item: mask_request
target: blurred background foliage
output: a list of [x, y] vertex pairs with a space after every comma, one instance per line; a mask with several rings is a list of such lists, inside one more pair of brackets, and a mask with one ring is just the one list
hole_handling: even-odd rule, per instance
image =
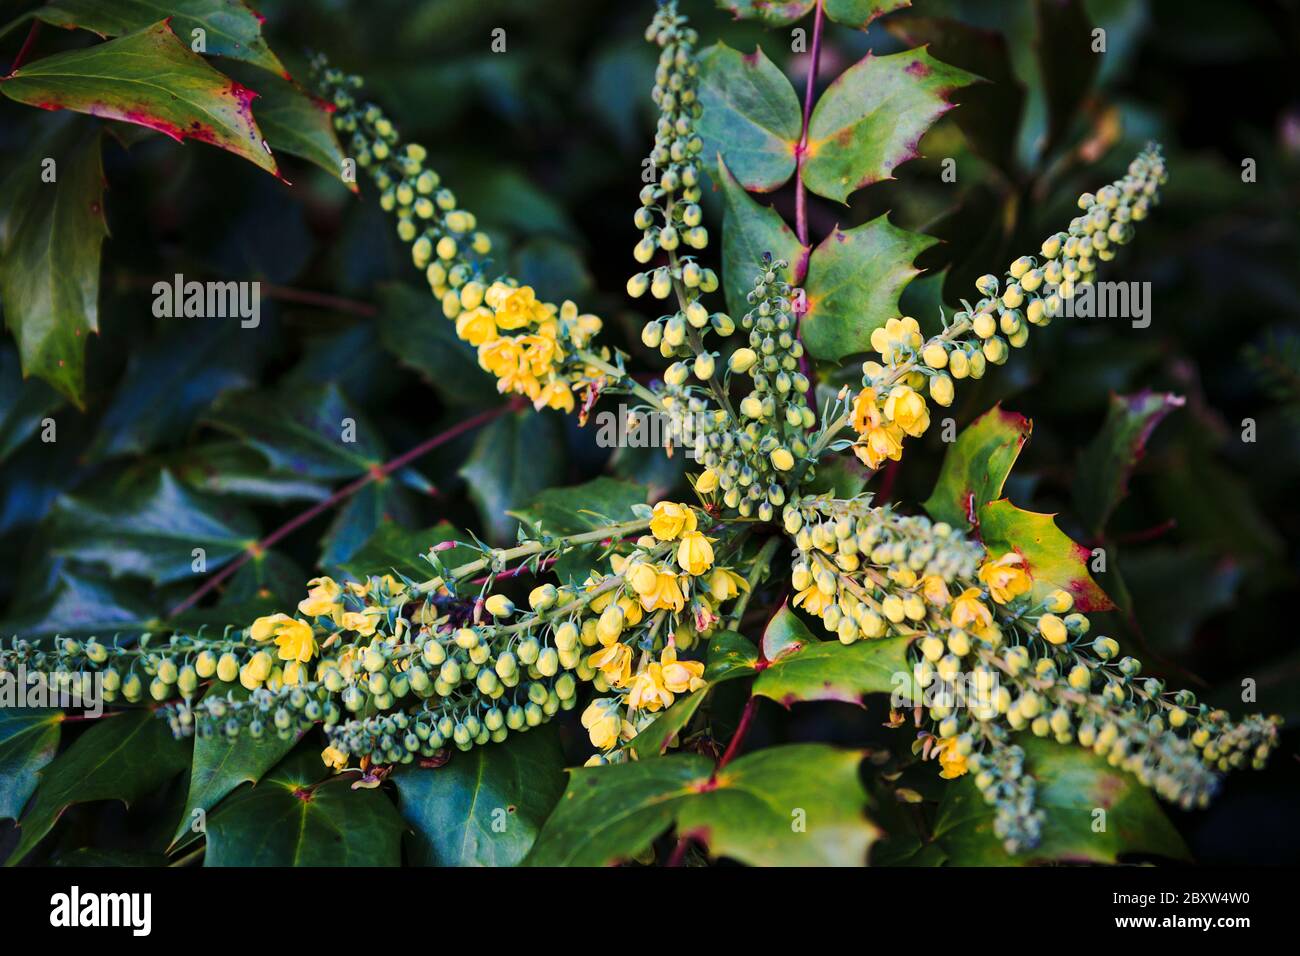
[[[1107, 569], [1096, 576], [1121, 609], [1098, 622], [1158, 673], [1236, 711], [1262, 709], [1300, 720], [1300, 654], [1293, 629], [1300, 516], [1300, 96], [1292, 79], [1300, 45], [1300, 8], [1292, 1], [918, 2], [861, 33], [828, 25], [819, 86], [863, 56], [930, 42], [933, 55], [992, 81], [956, 94], [962, 106], [937, 123], [893, 180], [855, 194], [847, 207], [811, 197], [812, 238], [888, 213], [895, 224], [943, 239], [919, 260], [929, 270], [908, 288], [903, 305], [929, 329], [973, 290], [974, 276], [998, 271], [1068, 222], [1076, 194], [1114, 179], [1148, 139], [1163, 142], [1171, 174], [1161, 207], [1105, 277], [1153, 283], [1150, 327], [1114, 320], [1059, 320], [983, 382], [966, 382], [949, 413], [961, 427], [997, 402], [1032, 419], [1034, 432], [1006, 489], [1017, 505], [1052, 512], [1075, 541], [1106, 549]], [[322, 168], [281, 156], [285, 184], [227, 153], [106, 123], [107, 222], [98, 334], [88, 339], [84, 411], [37, 379], [22, 380], [12, 339], [0, 345], [0, 631], [30, 636], [157, 629], [196, 586], [185, 541], [202, 541], [211, 570], [376, 465], [502, 401], [445, 321], [368, 189], [358, 199]], [[367, 77], [370, 91], [493, 236], [499, 264], [550, 299], [573, 298], [606, 319], [606, 338], [649, 374], [663, 367], [638, 344], [643, 315], [622, 293], [637, 232], [630, 221], [651, 136], [654, 51], [641, 36], [651, 5], [591, 0], [264, 0], [266, 37], [295, 75], [312, 49]], [[648, 484], [654, 497], [685, 494], [681, 462], [651, 450], [602, 451], [572, 417], [526, 411], [503, 415], [328, 509], [240, 568], [223, 588], [171, 624], [238, 624], [298, 601], [308, 576], [346, 567], [373, 538], [450, 521], [494, 541], [513, 537], [513, 510], [544, 488], [608, 473]], [[1173, 816], [1202, 863], [1292, 860], [1300, 850], [1294, 728], [1268, 771], [1235, 775], [1209, 812]], [[1112, 399], [1148, 389], [1185, 397], [1156, 427], [1113, 515], [1089, 498], [1088, 474]], [[190, 279], [263, 281], [262, 324], [153, 318], [151, 285], [179, 273]], [[788, 28], [769, 30], [697, 0], [683, 3], [704, 41], [765, 50], [801, 90], [807, 65]], [[873, 739], [882, 712], [818, 703], [784, 716], [766, 713], [754, 739]], [[937, 427], [874, 482], [879, 495], [913, 510], [931, 491], [944, 449]], [[61, 116], [0, 99], [0, 173]], [[353, 416], [360, 438], [345, 455], [313, 438]], [[93, 36], [45, 28], [36, 54], [90, 44]], [[1079, 27], [1106, 30], [1106, 52], [1096, 56], [1078, 43]], [[831, 384], [856, 379], [856, 362], [820, 370]], [[0, 63], [9, 64], [23, 38], [20, 30], [0, 42]], [[793, 220], [793, 186], [766, 198]], [[705, 194], [710, 228], [719, 236], [718, 194]], [[1258, 703], [1241, 703], [1242, 679], [1257, 681]], [[507, 52], [490, 52], [490, 31], [505, 28]], [[941, 181], [943, 159], [956, 159], [957, 182]], [[44, 418], [56, 421], [57, 442], [41, 441]], [[1242, 181], [1245, 159], [1254, 160], [1256, 182]], [[1255, 441], [1242, 441], [1245, 420], [1256, 422]]]

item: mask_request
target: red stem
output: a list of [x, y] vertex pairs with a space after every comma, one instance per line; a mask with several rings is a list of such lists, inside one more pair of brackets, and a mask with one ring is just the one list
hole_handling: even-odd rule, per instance
[[34, 20], [23, 44], [13, 62], [8, 75], [11, 75], [18, 70], [25, 61], [33, 46], [42, 25], [42, 21]]
[[757, 708], [758, 697], [752, 695], [746, 703], [738, 725], [725, 751], [717, 763], [713, 775], [715, 779], [717, 775], [736, 754], [751, 724]]
[[250, 559], [260, 554], [309, 521], [343, 501], [373, 481], [384, 478], [443, 444], [505, 413], [522, 407], [524, 399], [516, 398], [505, 405], [486, 410], [436, 435], [386, 463], [374, 467], [368, 472], [293, 518], [266, 536], [248, 547], [230, 563], [209, 578], [191, 594], [172, 609], [169, 616], [173, 617], [187, 610], [226, 580]]

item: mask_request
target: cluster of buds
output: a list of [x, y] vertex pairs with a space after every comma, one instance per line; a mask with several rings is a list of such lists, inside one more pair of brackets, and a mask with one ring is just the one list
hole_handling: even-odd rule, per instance
[[1077, 202], [1084, 214], [1070, 221], [1068, 232], [1059, 232], [1042, 242], [1040, 258], [1024, 255], [1013, 262], [1002, 281], [990, 274], [975, 281], [981, 299], [955, 314], [940, 334], [924, 340], [915, 318], [893, 318], [872, 333], [871, 344], [880, 357], [863, 363], [862, 388], [853, 404], [851, 425], [858, 435], [854, 451], [868, 467], [877, 468], [886, 460], [900, 460], [904, 439], [921, 435], [929, 428], [930, 416], [926, 398], [941, 406], [952, 404], [955, 380], [982, 377], [989, 364], [1000, 365], [1008, 359], [1011, 349], [1025, 346], [1031, 326], [1045, 326], [1064, 310], [1064, 302], [1073, 298], [1081, 285], [1094, 282], [1097, 264], [1114, 258], [1117, 247], [1132, 240], [1134, 223], [1145, 218], [1168, 174], [1157, 146], [1151, 146], [1132, 161], [1125, 176], [1096, 193], [1084, 193]]

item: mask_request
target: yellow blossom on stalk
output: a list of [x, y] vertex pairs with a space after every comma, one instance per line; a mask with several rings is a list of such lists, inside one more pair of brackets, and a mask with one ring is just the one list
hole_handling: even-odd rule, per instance
[[967, 758], [959, 752], [956, 738], [948, 738], [939, 741], [937, 748], [938, 758], [941, 768], [940, 776], [944, 779], [954, 779], [960, 777], [968, 772]]
[[611, 698], [597, 698], [587, 707], [581, 717], [582, 726], [587, 729], [592, 745], [601, 750], [609, 750], [617, 744], [621, 730], [621, 721], [617, 701]]
[[692, 661], [678, 661], [675, 647], [670, 644], [661, 651], [660, 664], [664, 688], [674, 694], [692, 692], [705, 686], [703, 678], [705, 667], [702, 662]]
[[534, 406], [537, 410], [544, 408], [557, 409], [566, 412], [572, 412], [575, 407], [575, 400], [571, 386], [562, 379], [552, 378], [546, 385], [542, 387], [533, 400]]
[[978, 579], [988, 587], [990, 595], [996, 603], [1004, 605], [1030, 590], [1032, 585], [1031, 579], [1024, 567], [1024, 559], [1018, 552], [1009, 552], [994, 560], [985, 562], [978, 570]]
[[815, 583], [798, 592], [792, 602], [795, 607], [802, 607], [814, 616], [821, 617], [825, 610], [835, 602], [835, 595], [828, 595], [819, 589]]
[[700, 494], [710, 494], [718, 489], [720, 483], [718, 476], [712, 469], [707, 469], [695, 480], [695, 490]]
[[603, 326], [602, 320], [594, 314], [579, 314], [577, 305], [569, 300], [565, 300], [559, 310], [560, 321], [568, 330], [569, 339], [576, 348], [584, 348], [596, 334], [600, 332]]
[[929, 575], [922, 579], [922, 593], [927, 602], [939, 608], [947, 607], [951, 602], [951, 596], [946, 581], [940, 575]]
[[682, 569], [692, 576], [699, 576], [710, 568], [714, 559], [714, 552], [708, 539], [699, 531], [690, 531], [682, 535], [677, 548], [677, 560]]
[[710, 596], [717, 602], [725, 601], [737, 597], [740, 592], [748, 592], [750, 588], [748, 581], [742, 576], [727, 568], [715, 568], [709, 579], [708, 588]]
[[342, 588], [330, 577], [319, 577], [308, 581], [308, 597], [298, 603], [298, 611], [310, 617], [324, 616], [333, 618], [337, 622], [341, 609]]
[[641, 595], [641, 604], [647, 611], [664, 610], [670, 610], [674, 612], [679, 612], [685, 607], [685, 597], [678, 576], [670, 571], [661, 571], [657, 574], [655, 587], [650, 593]]
[[328, 767], [334, 770], [343, 770], [347, 765], [349, 756], [333, 746], [328, 746], [321, 753], [321, 757], [324, 764]]
[[981, 591], [977, 588], [972, 587], [967, 589], [954, 601], [951, 616], [951, 622], [954, 627], [977, 631], [992, 624], [992, 614], [980, 599]]
[[628, 711], [644, 710], [652, 713], [670, 706], [674, 699], [673, 694], [664, 686], [662, 668], [660, 664], [652, 662], [631, 678], [627, 700]]
[[883, 362], [887, 365], [901, 364], [904, 351], [919, 349], [923, 342], [919, 324], [913, 317], [890, 318], [884, 326], [874, 330], [870, 336], [871, 347], [881, 354]]
[[494, 314], [491, 309], [481, 306], [464, 312], [457, 317], [455, 326], [458, 337], [476, 348], [496, 339], [499, 335]]
[[347, 612], [343, 614], [340, 624], [343, 628], [354, 631], [361, 636], [368, 637], [375, 633], [380, 615], [384, 612], [380, 609], [372, 608], [362, 612]]
[[884, 406], [884, 413], [887, 418], [902, 429], [907, 434], [914, 437], [922, 435], [929, 428], [929, 414], [923, 397], [913, 389], [906, 385], [896, 385], [890, 392]]
[[589, 666], [602, 672], [611, 685], [621, 687], [626, 683], [631, 674], [632, 648], [625, 644], [614, 642], [591, 655], [588, 660]]
[[497, 283], [487, 295], [488, 301], [496, 310], [496, 322], [501, 329], [511, 330], [524, 328], [547, 317], [545, 307], [537, 300], [534, 290], [529, 286], [514, 288], [504, 287], [505, 291], [498, 291], [503, 284]]
[[660, 501], [653, 506], [650, 529], [655, 538], [660, 541], [672, 541], [685, 532], [694, 532], [698, 526], [694, 510], [685, 505], [667, 501]]
[[903, 430], [898, 423], [887, 423], [878, 405], [875, 391], [870, 388], [863, 388], [856, 397], [852, 412], [852, 425], [861, 438], [853, 447], [855, 455], [870, 468], [878, 468], [884, 460], [896, 460], [901, 459]]
[[273, 638], [279, 650], [278, 655], [280, 660], [309, 661], [316, 652], [317, 647], [311, 626], [305, 622], [290, 617], [282, 613], [258, 618], [250, 628], [249, 635], [254, 641], [263, 642]]

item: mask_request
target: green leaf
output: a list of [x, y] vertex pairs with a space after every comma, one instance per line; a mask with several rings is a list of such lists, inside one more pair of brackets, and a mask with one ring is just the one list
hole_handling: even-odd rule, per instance
[[647, 489], [635, 483], [602, 476], [580, 485], [546, 489], [531, 500], [524, 508], [510, 512], [514, 516], [534, 527], [555, 536], [594, 530], [611, 523], [633, 520], [632, 506], [646, 503]]
[[964, 429], [946, 452], [935, 488], [922, 506], [933, 520], [945, 522], [959, 529], [971, 527], [983, 506], [1001, 496], [1004, 483], [1032, 430], [1031, 421], [1018, 413], [1005, 411], [998, 405], [982, 415]]
[[756, 671], [760, 658], [759, 650], [754, 644], [735, 631], [724, 631], [713, 635], [709, 641], [709, 645], [705, 678], [711, 685], [737, 677], [749, 675]]
[[250, 103], [256, 94], [222, 75], [180, 41], [165, 20], [134, 33], [87, 48], [56, 54], [24, 65], [0, 81], [0, 91], [15, 101], [51, 110], [64, 109], [148, 127], [181, 142], [188, 138], [206, 142], [244, 158], [277, 176], [276, 164], [252, 115]]
[[384, 462], [385, 449], [377, 429], [356, 410], [337, 387], [331, 384], [315, 389], [294, 391], [288, 394], [274, 394], [262, 391], [250, 391], [227, 395], [209, 419], [213, 426], [237, 437], [263, 454], [276, 471], [316, 479], [333, 480], [354, 477]]
[[6, 343], [0, 343], [0, 463], [42, 428], [42, 420], [64, 405], [64, 399], [51, 387], [41, 380], [22, 380], [20, 361], [16, 351]]
[[143, 596], [133, 593], [118, 585], [88, 578], [63, 570], [58, 575], [51, 591], [21, 605], [16, 604], [10, 611], [10, 615], [0, 626], [0, 635], [20, 635], [29, 640], [60, 634], [65, 636], [106, 635], [154, 630], [160, 626], [155, 610]]
[[[706, 687], [685, 696], [679, 696], [670, 707], [632, 740], [629, 746], [637, 759], [645, 759], [658, 756], [666, 752], [680, 731], [684, 729], [709, 694]], [[738, 672], [729, 676], [740, 676]]]
[[399, 866], [402, 819], [381, 789], [351, 789], [356, 775], [330, 775], [316, 752], [309, 749], [285, 760], [255, 785], [239, 789], [222, 802], [208, 818], [205, 866], [292, 866], [296, 867]]
[[[1106, 759], [1080, 747], [1063, 745], [1022, 734], [1015, 740], [1026, 752], [1026, 772], [1037, 780], [1036, 804], [1046, 812], [1040, 844], [1035, 850], [1009, 857], [993, 830], [995, 808], [986, 804], [969, 775], [951, 783], [939, 808], [932, 839], [946, 852], [952, 865], [988, 866], [1023, 865], [1043, 861], [1115, 863], [1125, 854], [1152, 854], [1187, 862], [1191, 857], [1179, 834], [1167, 818], [1152, 792], [1128, 773], [1109, 766]], [[1094, 830], [1097, 809], [1105, 810], [1105, 830]]]
[[1026, 94], [1024, 84], [1017, 78], [1005, 37], [1000, 31], [983, 29], [954, 19], [903, 14], [887, 20], [886, 29], [910, 47], [928, 46], [929, 51], [941, 61], [971, 72], [989, 82], [973, 84], [957, 92], [952, 99], [959, 108], [954, 114], [955, 120], [974, 152], [995, 165], [1012, 180], [1018, 173], [1016, 147], [1023, 117]]
[[407, 843], [409, 861], [420, 866], [515, 866], [525, 857], [565, 787], [564, 758], [556, 726], [545, 726], [523, 734], [513, 734], [500, 745], [476, 747], [465, 753], [454, 753], [448, 763], [438, 768], [402, 767], [391, 778], [399, 796], [399, 811], [413, 832]]
[[1185, 400], [1177, 395], [1145, 390], [1130, 396], [1112, 394], [1106, 418], [1100, 431], [1083, 451], [1073, 482], [1073, 498], [1076, 512], [1090, 531], [1099, 536], [1118, 503], [1126, 495], [1128, 475], [1145, 453], [1145, 446], [1156, 426], [1174, 409], [1182, 406]]
[[781, 72], [758, 47], [753, 54], [744, 55], [720, 42], [701, 52], [698, 95], [704, 113], [696, 126], [704, 144], [703, 155], [710, 158], [721, 153], [733, 175], [748, 189], [765, 193], [781, 187], [795, 170], [795, 152], [801, 133], [801, 110], [795, 90]]
[[724, 208], [722, 243], [723, 282], [728, 309], [737, 319], [752, 308], [745, 297], [752, 290], [762, 254], [770, 253], [775, 260], [786, 260], [790, 266], [780, 274], [793, 285], [802, 285], [806, 273], [809, 250], [801, 244], [795, 234], [775, 210], [754, 200], [728, 169], [723, 159], [719, 157], [718, 178], [722, 185]]
[[861, 754], [818, 744], [800, 744], [768, 748], [735, 760], [713, 779], [713, 763], [700, 755], [681, 754], [571, 771], [571, 779], [559, 804], [543, 828], [526, 863], [535, 866], [600, 866], [636, 856], [675, 821], [679, 833], [692, 835], [707, 843], [711, 853], [751, 865], [782, 866], [809, 865], [861, 866], [879, 832], [863, 813], [867, 798], [857, 775]]
[[288, 606], [295, 606], [304, 594], [304, 582], [309, 578], [295, 561], [275, 551], [261, 550], [256, 553], [236, 571], [222, 593], [219, 606], [233, 608], [256, 606], [263, 609], [237, 622], [242, 626], [251, 622], [254, 618], [279, 611]]
[[[289, 740], [281, 740], [276, 733], [266, 733], [260, 739], [243, 732], [232, 740], [219, 730], [207, 737], [196, 734], [188, 793], [182, 815], [172, 841], [172, 848], [191, 841], [199, 835], [193, 830], [196, 820], [204, 818], [197, 811], [207, 814], [226, 796], [244, 783], [256, 784], [264, 774], [281, 761], [293, 748], [302, 735], [291, 736]], [[205, 696], [217, 696], [240, 700], [248, 698], [248, 692], [240, 684], [215, 682]]]
[[841, 24], [864, 30], [877, 18], [890, 12], [910, 5], [911, 0], [824, 0], [825, 13], [830, 19]]
[[18, 819], [29, 798], [37, 786], [39, 772], [54, 759], [61, 735], [60, 726], [64, 716], [62, 710], [24, 707], [0, 708], [0, 819]]
[[[419, 530], [410, 530], [391, 523], [382, 525], [370, 539], [343, 564], [344, 569], [359, 581], [371, 576], [398, 572], [420, 582], [434, 576], [433, 566], [422, 557], [436, 544], [467, 538], [452, 525], [444, 521], [430, 528]], [[438, 556], [448, 568], [475, 560], [475, 553], [462, 547], [439, 552]]]
[[1037, 601], [1058, 587], [1073, 595], [1075, 609], [1084, 613], [1114, 609], [1114, 605], [1089, 573], [1087, 564], [1091, 557], [1090, 549], [1074, 542], [1057, 527], [1053, 515], [1022, 510], [1004, 499], [987, 503], [980, 511], [978, 532], [990, 555], [995, 557], [1014, 550], [1022, 555], [1033, 580], [1032, 594]]
[[115, 0], [107, 3], [102, 0], [54, 0], [35, 12], [38, 18], [54, 26], [85, 29], [107, 37], [120, 36], [147, 28], [161, 20], [169, 19], [174, 30], [188, 45], [194, 41], [194, 29], [203, 29], [206, 53], [241, 60], [281, 75], [285, 74], [285, 67], [267, 45], [262, 36], [262, 20], [241, 0]]
[[870, 350], [870, 333], [900, 314], [898, 300], [903, 288], [921, 271], [913, 266], [914, 257], [937, 242], [933, 238], [894, 227], [885, 214], [847, 231], [837, 228], [812, 251], [805, 287], [807, 310], [800, 324], [804, 342], [813, 358], [831, 361]]
[[538, 297], [544, 301], [585, 300], [594, 286], [594, 281], [581, 252], [571, 243], [549, 236], [535, 236], [519, 246], [512, 256], [512, 275], [523, 284], [534, 288]]
[[350, 560], [366, 543], [388, 526], [409, 527], [417, 522], [416, 504], [410, 492], [390, 478], [370, 482], [350, 497], [337, 514], [321, 541], [322, 551], [319, 564], [328, 569], [339, 567]]
[[329, 497], [332, 489], [327, 481], [299, 477], [293, 474], [273, 471], [264, 455], [236, 440], [221, 440], [188, 447], [179, 453], [166, 459], [167, 467], [180, 479], [197, 490], [216, 495], [227, 495], [270, 504], [285, 504], [296, 501], [321, 501]]
[[378, 332], [384, 347], [403, 364], [415, 370], [444, 400], [457, 404], [491, 404], [498, 400], [492, 377], [484, 374], [478, 363], [476, 350], [456, 335], [454, 323], [446, 319], [437, 300], [425, 292], [400, 283], [386, 283], [379, 286]]
[[1035, 0], [1037, 31], [1035, 46], [1047, 108], [1048, 129], [1042, 155], [1047, 156], [1064, 141], [1067, 134], [1082, 112], [1081, 107], [1092, 86], [1100, 64], [1101, 55], [1092, 50], [1092, 24], [1082, 0]]
[[[83, 409], [85, 345], [89, 335], [98, 331], [98, 296], [102, 242], [108, 232], [104, 214], [104, 185], [100, 137], [98, 133], [66, 146], [61, 135], [52, 142], [39, 143], [16, 164], [0, 190], [0, 300], [4, 307], [6, 327], [13, 333], [20, 352], [23, 375], [40, 377]], [[47, 170], [58, 176], [54, 183], [42, 181]]]
[[890, 177], [893, 168], [919, 155], [917, 147], [924, 132], [953, 105], [948, 98], [952, 91], [977, 80], [973, 75], [934, 59], [924, 47], [881, 57], [870, 54], [840, 75], [827, 89], [815, 107], [809, 122], [808, 157], [802, 168], [803, 182], [812, 192], [845, 203], [852, 192]]
[[334, 129], [330, 105], [316, 98], [292, 82], [276, 77], [261, 76], [255, 82], [258, 98], [253, 102], [253, 113], [271, 149], [291, 154], [314, 164], [332, 175], [354, 192], [358, 192], [357, 183], [343, 180], [343, 163], [345, 156]]
[[812, 10], [817, 0], [717, 0], [718, 7], [731, 13], [737, 20], [757, 20], [768, 26], [775, 27], [787, 26], [799, 20]]
[[910, 638], [900, 637], [858, 641], [847, 646], [837, 641], [819, 641], [788, 607], [783, 607], [769, 624], [764, 636], [764, 652], [771, 663], [759, 672], [752, 689], [753, 695], [767, 697], [787, 707], [798, 701], [831, 700], [860, 704], [866, 694], [899, 692], [908, 697], [913, 696], [912, 669], [906, 655]]
[[[190, 491], [164, 469], [152, 476], [152, 481], [127, 490], [115, 489], [91, 498], [64, 497], [57, 502], [52, 518], [52, 550], [57, 555], [104, 566], [113, 577], [129, 574], [143, 576], [160, 585], [210, 572], [245, 550], [258, 536], [257, 521], [240, 506]], [[194, 548], [203, 548], [206, 567], [201, 573], [193, 570]]]
[[555, 452], [563, 445], [558, 420], [553, 415], [526, 410], [501, 416], [481, 431], [469, 456], [458, 472], [469, 485], [469, 493], [491, 538], [496, 542], [513, 541], [517, 522], [508, 512], [531, 500], [543, 490], [557, 484], [562, 478], [564, 471], [560, 455]]
[[173, 737], [165, 722], [147, 710], [134, 710], [99, 719], [66, 750], [41, 772], [39, 784], [20, 823], [20, 840], [5, 865], [17, 865], [49, 832], [70, 805], [101, 800], [120, 800], [127, 804], [156, 791], [189, 764], [189, 745]]

